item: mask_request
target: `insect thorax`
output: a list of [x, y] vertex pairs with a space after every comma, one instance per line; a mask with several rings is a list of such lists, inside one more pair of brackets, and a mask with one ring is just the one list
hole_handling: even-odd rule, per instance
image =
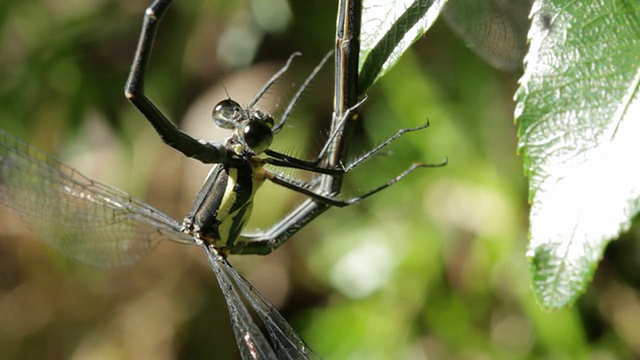
[[218, 164], [213, 167], [199, 192], [189, 213], [185, 219], [185, 229], [197, 233], [202, 240], [220, 249], [233, 246], [250, 217], [255, 192], [262, 182], [255, 177], [256, 170], [249, 160], [238, 160], [231, 164]]

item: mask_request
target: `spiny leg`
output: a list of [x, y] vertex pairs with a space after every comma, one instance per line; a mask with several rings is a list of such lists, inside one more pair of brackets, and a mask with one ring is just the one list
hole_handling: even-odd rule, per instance
[[248, 254], [265, 255], [270, 253], [281, 245], [301, 229], [331, 207], [328, 204], [319, 202], [313, 199], [307, 199], [284, 218], [270, 228], [262, 232], [251, 234], [242, 234], [232, 248], [228, 249], [229, 253], [234, 254]]
[[[365, 102], [367, 98], [366, 97], [351, 108], [347, 110], [344, 117], [339, 121], [335, 131], [331, 134], [330, 134], [321, 150], [315, 160], [309, 161], [300, 159], [269, 149], [264, 152], [271, 158], [264, 159], [266, 163], [283, 167], [287, 167], [299, 169], [327, 175], [340, 175], [344, 174], [344, 169], [329, 169], [318, 166], [326, 154], [337, 134], [345, 123], [347, 119], [361, 104]], [[321, 63], [316, 69], [322, 65]]]
[[[293, 157], [271, 150], [264, 151], [268, 155], [273, 159], [265, 159], [266, 163], [282, 167], [286, 167], [299, 169], [321, 174], [332, 175], [341, 175], [349, 172], [393, 142], [406, 133], [422, 130], [430, 126], [428, 121], [424, 124], [416, 127], [399, 129], [396, 133], [372, 149], [368, 151], [341, 169], [328, 169], [319, 166], [319, 163], [326, 154], [332, 139], [335, 133], [331, 134], [325, 145], [321, 150], [315, 161], [307, 161]], [[442, 166], [447, 162], [429, 165], [426, 167]], [[339, 129], [345, 120], [343, 119], [336, 128]], [[355, 105], [359, 106], [362, 102]]]
[[[404, 134], [407, 133], [421, 130], [427, 128], [430, 124], [428, 120], [425, 124], [416, 127], [408, 128], [402, 128], [398, 130], [395, 134], [354, 160], [344, 168], [344, 172], [346, 173], [352, 170], [365, 161], [382, 150], [384, 148], [400, 137]], [[446, 160], [439, 164], [431, 165], [427, 167], [442, 166], [446, 164]]]
[[242, 234], [232, 249], [227, 250], [233, 254], [255, 254], [264, 255], [270, 253], [281, 245], [303, 227], [332, 206], [341, 207], [352, 205], [379, 192], [396, 183], [418, 168], [444, 166], [446, 161], [439, 164], [431, 164], [415, 163], [397, 176], [386, 183], [366, 193], [349, 199], [343, 200], [330, 195], [320, 194], [298, 182], [293, 181], [270, 172], [266, 172], [269, 181], [310, 197], [303, 204], [290, 213], [281, 221], [264, 232], [253, 234]]
[[418, 168], [423, 168], [440, 167], [446, 165], [446, 160], [437, 164], [414, 163], [401, 173], [384, 184], [365, 193], [348, 199], [341, 199], [331, 195], [319, 193], [308, 187], [304, 183], [297, 181], [291, 179], [269, 171], [265, 170], [266, 179], [274, 183], [294, 191], [305, 195], [317, 201], [325, 203], [331, 206], [342, 207], [352, 205], [364, 199], [385, 189], [401, 180]]
[[305, 80], [291, 100], [279, 120], [277, 124], [272, 129], [275, 134], [279, 132], [284, 125], [293, 110], [299, 99], [306, 90], [311, 83], [317, 76], [320, 71], [328, 60], [333, 54], [333, 51], [329, 51], [324, 57], [319, 64], [315, 67], [311, 73]]
[[[384, 141], [351, 162], [342, 169], [343, 173], [348, 173], [370, 157], [374, 155], [406, 133], [417, 131], [427, 128], [430, 124], [427, 118], [427, 123], [416, 127], [399, 129], [396, 133]], [[329, 137], [326, 142], [324, 147], [321, 150], [315, 162], [310, 162], [317, 164], [323, 159], [330, 147], [330, 145], [335, 137], [340, 131], [353, 112], [367, 100], [366, 94], [363, 99], [346, 111], [344, 116], [338, 122], [335, 130]], [[446, 160], [440, 164], [436, 164], [436, 166], [441, 166], [446, 164]], [[428, 166], [433, 168], [433, 165]]]
[[221, 143], [208, 143], [196, 139], [178, 129], [153, 103], [144, 93], [144, 83], [153, 44], [159, 23], [173, 0], [156, 0], [146, 9], [142, 28], [130, 72], [124, 90], [125, 95], [132, 103], [149, 121], [164, 143], [171, 146], [189, 157], [195, 158], [204, 163], [221, 163], [227, 161], [227, 152]]
[[288, 59], [284, 66], [270, 78], [260, 90], [256, 93], [251, 101], [246, 108], [252, 109], [259, 100], [268, 90], [280, 77], [281, 75], [287, 71], [293, 59], [298, 56], [301, 56], [301, 53], [295, 51]]
[[[270, 157], [263, 160], [264, 162], [275, 166], [304, 170], [326, 175], [332, 175], [337, 176], [342, 174], [342, 169], [330, 169], [318, 167], [320, 157], [314, 161], [307, 161], [269, 149], [264, 152]], [[306, 90], [310, 84], [317, 76], [324, 65], [334, 52], [332, 51], [325, 55], [325, 56], [312, 72], [305, 80], [291, 100], [277, 123], [272, 129], [274, 134], [279, 133], [293, 110], [299, 99]], [[279, 72], [264, 86], [269, 87], [277, 77], [282, 73], [285, 68]], [[261, 95], [265, 92], [261, 90], [259, 93]]]
[[344, 171], [341, 169], [331, 169], [319, 167], [315, 163], [284, 155], [286, 160], [275, 159], [277, 158], [271, 158], [261, 159], [262, 162], [268, 164], [284, 168], [289, 168], [313, 172], [313, 173], [327, 175], [338, 176], [344, 174]]

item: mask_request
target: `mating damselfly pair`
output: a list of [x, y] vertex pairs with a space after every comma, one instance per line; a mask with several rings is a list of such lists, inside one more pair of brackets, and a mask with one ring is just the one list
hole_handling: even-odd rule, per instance
[[[172, 1], [156, 0], [148, 8], [125, 92], [130, 101], [144, 114], [164, 142], [188, 156], [214, 165], [187, 216], [180, 222], [122, 191], [87, 178], [69, 167], [0, 129], [0, 203], [14, 210], [24, 222], [53, 247], [74, 259], [97, 266], [124, 266], [135, 262], [148, 253], [161, 240], [202, 246], [226, 299], [236, 341], [244, 359], [301, 359], [318, 357], [304, 342], [262, 295], [249, 284], [226, 260], [228, 254], [266, 254], [271, 252], [318, 215], [330, 207], [353, 204], [397, 182], [417, 168], [433, 166], [417, 162], [386, 183], [357, 197], [344, 199], [337, 194], [324, 191], [320, 186], [322, 179], [339, 177], [353, 169], [405, 132], [422, 129], [427, 125], [403, 130], [347, 165], [325, 166], [327, 157], [337, 155], [331, 152], [334, 140], [339, 137], [355, 108], [349, 109], [345, 115], [334, 119], [334, 130], [328, 134], [326, 142], [315, 159], [307, 160], [294, 157], [270, 149], [271, 140], [282, 128], [300, 96], [321, 67], [322, 62], [299, 89], [280, 118], [276, 119], [256, 109], [255, 104], [288, 67], [296, 54], [290, 57], [285, 66], [273, 76], [245, 107], [230, 99], [221, 100], [213, 109], [213, 120], [218, 127], [232, 130], [232, 135], [223, 143], [200, 141], [181, 131], [157, 109], [144, 93], [144, 80], [157, 25]], [[255, 192], [265, 179], [309, 198], [270, 229], [258, 234], [243, 235], [242, 231], [250, 215]], [[294, 179], [277, 170], [283, 168], [297, 169], [313, 174], [311, 182]], [[255, 323], [259, 319], [267, 334]]]

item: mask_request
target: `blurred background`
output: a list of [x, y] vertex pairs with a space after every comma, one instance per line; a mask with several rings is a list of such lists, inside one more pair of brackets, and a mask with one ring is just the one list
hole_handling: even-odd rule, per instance
[[[377, 156], [345, 178], [345, 196], [356, 195], [387, 181], [415, 161], [437, 163], [446, 157], [450, 163], [444, 168], [420, 170], [383, 192], [352, 207], [330, 210], [269, 256], [235, 256], [230, 261], [275, 304], [313, 349], [327, 359], [619, 359], [640, 356], [639, 251], [635, 228], [609, 248], [587, 293], [572, 307], [553, 314], [540, 310], [531, 289], [525, 252], [527, 241], [527, 191], [520, 158], [516, 154], [513, 96], [521, 70], [503, 72], [493, 69], [467, 48], [441, 20], [402, 59], [392, 71], [369, 90], [351, 154], [357, 155], [400, 129], [431, 121], [428, 129], [401, 137], [386, 155]], [[122, 92], [148, 0], [8, 0], [0, 3], [0, 128], [44, 150], [88, 176], [131, 193], [177, 219], [183, 219], [209, 168], [163, 145], [144, 118], [126, 101]], [[0, 350], [2, 359], [239, 359], [225, 304], [201, 249], [166, 242], [138, 264], [124, 269], [95, 269], [66, 258], [36, 239], [7, 209], [0, 209]], [[244, 105], [295, 50], [303, 53], [289, 73], [266, 95], [260, 106], [277, 114], [309, 72], [333, 46], [336, 1], [262, 0], [242, 1], [196, 0], [175, 2], [162, 22], [148, 73], [147, 94], [179, 126], [197, 138], [223, 140], [210, 120], [211, 108], [228, 94]], [[274, 148], [310, 158], [325, 139], [331, 113], [333, 68], [329, 64], [307, 92], [286, 129], [276, 139]], [[268, 227], [301, 202], [303, 197], [267, 183], [257, 197], [251, 229]]]

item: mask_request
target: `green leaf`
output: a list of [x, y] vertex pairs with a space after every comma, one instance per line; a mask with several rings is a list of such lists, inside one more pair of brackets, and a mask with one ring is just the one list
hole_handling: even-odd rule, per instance
[[530, 49], [525, 61], [526, 69], [517, 92], [516, 118], [519, 125], [519, 148], [524, 158], [526, 172], [530, 178], [530, 247], [527, 254], [530, 259], [534, 289], [541, 304], [548, 309], [557, 309], [575, 301], [590, 281], [607, 243], [629, 228], [632, 218], [640, 208], [640, 168], [636, 162], [640, 149], [640, 104], [638, 100], [638, 89], [640, 81], [640, 2], [633, 0], [594, 0], [584, 1], [547, 0], [535, 2], [532, 11], [533, 24], [530, 33]]
[[365, 0], [363, 3], [359, 61], [359, 92], [362, 93], [377, 80], [392, 68], [409, 46], [422, 36], [438, 17], [445, 0]]

